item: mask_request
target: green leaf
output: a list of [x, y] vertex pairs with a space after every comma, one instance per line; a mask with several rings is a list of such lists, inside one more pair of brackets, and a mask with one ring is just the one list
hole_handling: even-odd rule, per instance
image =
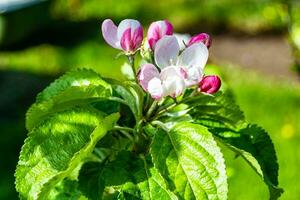
[[16, 179], [16, 188], [20, 195], [20, 199], [45, 199], [53, 187], [66, 177], [73, 176], [73, 173], [92, 152], [96, 144], [113, 126], [119, 117], [117, 113], [104, 117], [97, 111], [89, 107], [77, 107], [70, 110], [64, 111], [56, 114], [46, 119], [31, 131], [22, 148], [18, 164], [15, 175]]
[[141, 196], [143, 200], [157, 200], [155, 199], [167, 200], [171, 199], [173, 200], [178, 199], [177, 196], [167, 189], [167, 186], [164, 180], [157, 170], [152, 165], [144, 156], [140, 156], [140, 159], [135, 160], [137, 161], [133, 164], [135, 170], [134, 173], [134, 182], [140, 190]]
[[[176, 200], [177, 198], [175, 194], [168, 190], [167, 186], [163, 178], [153, 166], [151, 159], [143, 156], [138, 156], [127, 151], [121, 151], [113, 161], [111, 161], [104, 165], [100, 164], [92, 163], [88, 165], [86, 169], [82, 168], [90, 174], [86, 177], [79, 176], [84, 179], [89, 179], [89, 177], [93, 180], [89, 180], [95, 184], [89, 184], [95, 188], [89, 190], [94, 191], [101, 185], [105, 185], [104, 194], [108, 199], [109, 194], [105, 191], [116, 191], [110, 194], [112, 196], [116, 196], [116, 192], [119, 199], [127, 199], [134, 200], [132, 199], [155, 200], [159, 199], [164, 200]], [[98, 199], [96, 198], [90, 198], [93, 199]], [[96, 184], [96, 179], [98, 181]]]
[[195, 123], [203, 125], [208, 127], [209, 131], [219, 138], [224, 144], [239, 155], [241, 155], [250, 165], [263, 179], [269, 188], [270, 196], [271, 199], [277, 199], [283, 191], [282, 189], [278, 187], [278, 166], [276, 154], [273, 143], [267, 132], [258, 126], [249, 124], [246, 122], [242, 112], [233, 100], [233, 96], [229, 93], [223, 94], [219, 92], [216, 96], [200, 95], [191, 100], [187, 104], [193, 108], [188, 112], [193, 118]]
[[79, 182], [79, 187], [83, 194], [91, 200], [95, 200], [102, 199], [103, 192], [105, 187], [105, 183], [102, 175], [104, 167], [104, 163], [88, 162], [83, 165], [80, 171], [79, 178], [78, 176]]
[[119, 193], [117, 197], [118, 200], [141, 200], [142, 198], [140, 194], [139, 187], [138, 189], [137, 185], [131, 182], [126, 182], [121, 188]]
[[86, 199], [86, 200], [88, 199], [84, 197], [81, 192], [78, 188], [78, 182], [74, 180], [72, 180], [65, 178], [67, 179], [65, 179], [59, 183], [52, 189], [47, 198], [49, 200], [77, 200], [81, 199], [82, 200]]
[[93, 85], [97, 86], [100, 85], [108, 89], [109, 90], [111, 90], [110, 85], [105, 82], [98, 73], [97, 73], [90, 69], [76, 69], [69, 72], [68, 72], [55, 81], [46, 88], [39, 94], [38, 95], [36, 101], [38, 103], [48, 100], [65, 90], [72, 87], [79, 87]]
[[[121, 190], [121, 194], [125, 195], [132, 197], [124, 199], [132, 199], [134, 198], [146, 200], [158, 200], [156, 199], [167, 200], [171, 199], [173, 200], [177, 199], [176, 195], [169, 191], [166, 184], [164, 180], [158, 172], [153, 166], [150, 159], [148, 159], [143, 156], [138, 157], [127, 152], [124, 152], [122, 155], [124, 163], [122, 163], [123, 169], [126, 169], [120, 174], [116, 174], [115, 177], [128, 177], [126, 183], [127, 184], [122, 185]], [[121, 163], [117, 160], [118, 164], [114, 163], [111, 165], [111, 172], [116, 172], [116, 170], [112, 170], [117, 166], [121, 167], [120, 166]], [[112, 176], [110, 176], [105, 179], [107, 179]]]
[[61, 111], [71, 108], [78, 105], [85, 104], [106, 99], [112, 95], [112, 91], [111, 86], [101, 79], [100, 75], [90, 70], [78, 69], [67, 73], [58, 79], [37, 96], [36, 103], [31, 106], [26, 115], [26, 126], [29, 131], [50, 115], [55, 113]]
[[132, 112], [135, 118], [136, 122], [137, 122], [141, 119], [142, 115], [143, 101], [144, 93], [140, 87], [140, 86], [135, 83], [129, 82], [120, 82], [116, 80], [107, 80], [112, 86], [114, 94], [112, 95], [117, 96], [119, 96], [130, 109]]
[[231, 93], [228, 92], [224, 94], [220, 92], [214, 95], [216, 96], [206, 95], [201, 95], [197, 96], [186, 103], [192, 107], [188, 113], [199, 123], [205, 126], [210, 127], [229, 127], [233, 129], [237, 127], [241, 124], [243, 124], [245, 119], [243, 113], [240, 109], [235, 103]]
[[226, 176], [224, 160], [220, 151], [211, 133], [204, 127], [200, 125], [193, 124], [186, 122], [181, 122], [174, 126], [170, 131], [159, 129], [156, 133], [150, 150], [154, 165], [168, 182], [172, 190], [183, 199], [218, 199], [220, 200], [227, 199], [227, 178]]
[[100, 86], [85, 86], [83, 87], [73, 87], [68, 89], [53, 97], [50, 100], [41, 102], [42, 103], [36, 103], [31, 106], [26, 115], [26, 126], [29, 131], [33, 129], [37, 125], [49, 116], [56, 113], [64, 110], [69, 109], [75, 106], [91, 103], [92, 102], [104, 100], [106, 97], [111, 96], [107, 92], [104, 87]]
[[278, 199], [283, 191], [282, 189], [278, 187], [278, 172], [279, 166], [278, 166], [276, 154], [274, 146], [267, 132], [257, 125], [250, 124], [243, 128], [238, 131], [228, 129], [216, 128], [211, 130], [220, 140], [222, 142], [231, 149], [238, 155], [243, 157], [263, 180], [268, 186], [270, 194], [270, 199]]

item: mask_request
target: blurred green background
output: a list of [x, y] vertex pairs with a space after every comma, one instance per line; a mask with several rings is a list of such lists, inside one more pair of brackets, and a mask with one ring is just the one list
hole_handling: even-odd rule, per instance
[[[195, 34], [199, 32], [207, 32], [212, 35], [213, 44], [210, 50], [210, 63], [207, 67], [207, 71], [214, 71], [221, 75], [226, 84], [233, 92], [238, 103], [241, 107], [249, 121], [260, 124], [269, 132], [274, 142], [280, 167], [279, 178], [280, 185], [285, 191], [281, 199], [292, 200], [300, 200], [300, 173], [298, 169], [300, 165], [300, 87], [299, 83], [300, 61], [300, 8], [299, 1], [243, 0], [170, 0], [166, 1], [156, 0], [147, 1], [133, 0], [122, 1], [118, 0], [55, 0], [51, 1], [33, 0], [0, 0], [0, 125], [1, 129], [0, 144], [0, 199], [18, 199], [14, 186], [14, 173], [20, 149], [27, 134], [24, 125], [24, 117], [27, 109], [34, 101], [36, 94], [56, 78], [69, 69], [80, 67], [92, 68], [106, 77], [123, 79], [120, 66], [126, 61], [123, 57], [115, 59], [118, 52], [105, 44], [100, 33], [101, 22], [106, 18], [111, 18], [117, 23], [126, 18], [138, 19], [146, 28], [152, 20], [168, 19], [173, 24], [176, 32]], [[267, 199], [268, 193], [266, 186], [248, 165], [240, 158], [235, 159], [232, 153], [224, 149], [229, 179], [229, 200]]]

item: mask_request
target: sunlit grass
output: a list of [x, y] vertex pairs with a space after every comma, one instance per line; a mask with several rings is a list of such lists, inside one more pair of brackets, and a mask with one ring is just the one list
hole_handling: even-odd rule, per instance
[[122, 77], [120, 67], [123, 63], [127, 61], [125, 56], [120, 57], [117, 59], [116, 57], [119, 52], [102, 43], [101, 44], [100, 37], [99, 40], [92, 40], [84, 42], [77, 46], [70, 48], [65, 48], [48, 44], [41, 45], [27, 48], [28, 49], [12, 52], [0, 52], [0, 70], [11, 70], [24, 72], [28, 72], [36, 74], [45, 75], [61, 74], [64, 72], [74, 68], [91, 68], [105, 76], [109, 76], [117, 79]]

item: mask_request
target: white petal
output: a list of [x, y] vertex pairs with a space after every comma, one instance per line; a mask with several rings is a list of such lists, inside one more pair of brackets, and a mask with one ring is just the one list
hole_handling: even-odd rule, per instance
[[161, 71], [160, 76], [160, 78], [162, 81], [165, 80], [170, 77], [175, 76], [181, 76], [180, 73], [180, 68], [176, 66], [169, 66], [165, 68]]
[[186, 85], [187, 87], [192, 86], [198, 84], [201, 79], [202, 79], [203, 75], [203, 70], [201, 68], [197, 67], [190, 67], [192, 68], [188, 68], [187, 72], [188, 76], [186, 80], [185, 79]]
[[183, 79], [181, 77], [177, 76], [169, 76], [165, 81], [164, 79], [163, 84], [164, 94], [162, 95], [166, 96], [168, 95], [174, 98], [182, 94], [185, 89], [185, 83]]
[[107, 19], [103, 21], [101, 29], [102, 29], [102, 31], [103, 37], [108, 44], [115, 48], [120, 49], [121, 49], [120, 45], [120, 41], [117, 36], [117, 27], [113, 22], [112, 20], [108, 19]]
[[185, 87], [185, 83], [183, 78], [181, 74], [180, 73], [180, 68], [179, 68], [175, 66], [170, 66], [163, 69], [160, 74], [160, 77], [163, 83], [164, 92], [163, 96], [167, 96], [169, 95], [173, 97], [177, 97], [179, 95], [184, 91]]
[[168, 66], [176, 64], [178, 55], [180, 50], [178, 42], [175, 36], [168, 36], [166, 35], [157, 42], [155, 46], [154, 55], [156, 64], [162, 69]]
[[155, 77], [156, 78], [151, 79], [148, 84], [148, 92], [150, 93], [151, 97], [158, 100], [162, 98], [163, 96], [164, 98], [163, 94], [163, 90], [162, 83], [160, 79]]
[[124, 31], [125, 31], [129, 28], [131, 28], [131, 33], [133, 33], [135, 29], [139, 27], [140, 26], [141, 26], [140, 22], [136, 20], [130, 19], [124, 19], [126, 20], [122, 20], [119, 25], [117, 31], [117, 35], [120, 41], [121, 37], [122, 38]]
[[204, 69], [206, 63], [208, 59], [208, 55], [209, 53], [207, 47], [202, 43], [196, 43], [187, 48], [183, 51], [179, 58], [178, 65], [183, 66], [187, 68], [193, 67], [197, 67], [203, 69]]
[[183, 34], [175, 33], [172, 35], [176, 36], [177, 39], [180, 47], [180, 50], [183, 50], [186, 46], [184, 45], [187, 45], [191, 37], [189, 34]]

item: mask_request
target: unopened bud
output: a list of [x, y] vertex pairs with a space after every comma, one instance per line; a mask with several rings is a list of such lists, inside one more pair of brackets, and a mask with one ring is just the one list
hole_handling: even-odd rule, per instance
[[221, 86], [221, 81], [219, 77], [215, 75], [211, 75], [209, 76], [205, 76], [199, 83], [198, 91], [210, 94], [216, 93], [219, 89]]

